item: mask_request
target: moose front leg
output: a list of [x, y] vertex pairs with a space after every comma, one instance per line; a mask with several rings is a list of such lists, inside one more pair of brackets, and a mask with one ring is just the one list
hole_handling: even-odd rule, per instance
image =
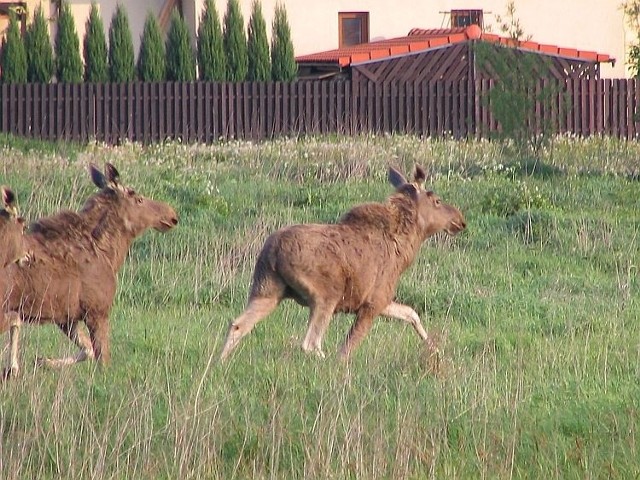
[[430, 352], [434, 353], [438, 353], [438, 347], [432, 338], [428, 335], [421, 322], [419, 316], [414, 309], [406, 305], [394, 302], [390, 302], [381, 313], [382, 315], [401, 320], [411, 324], [417, 333], [425, 343]]
[[94, 359], [94, 351], [90, 340], [84, 331], [79, 329], [79, 322], [72, 322], [65, 324], [59, 324], [58, 326], [65, 335], [76, 345], [80, 348], [79, 352], [74, 356], [70, 356], [56, 359], [49, 359], [47, 358], [39, 360], [39, 364], [53, 368], [58, 368], [70, 365], [84, 361], [88, 359]]
[[340, 356], [342, 360], [348, 360], [351, 354], [370, 330], [373, 323], [373, 320], [376, 314], [372, 308], [368, 306], [363, 306], [356, 314], [356, 318], [340, 351]]

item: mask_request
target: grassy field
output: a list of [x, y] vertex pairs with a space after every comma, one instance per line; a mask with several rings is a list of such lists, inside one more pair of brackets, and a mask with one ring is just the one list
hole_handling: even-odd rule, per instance
[[[16, 190], [22, 212], [29, 220], [66, 208], [78, 209], [94, 189], [86, 172], [88, 162], [116, 164], [123, 182], [148, 196], [170, 202], [180, 212], [181, 224], [169, 234], [149, 233], [136, 242], [124, 267], [112, 316], [112, 364], [102, 369], [88, 362], [60, 372], [34, 368], [34, 358], [73, 352], [71, 344], [52, 326], [24, 326], [20, 378], [0, 386], [0, 479], [63, 479], [426, 478], [640, 478], [640, 304], [638, 270], [640, 258], [640, 144], [606, 139], [557, 138], [534, 159], [518, 157], [506, 143], [435, 141], [406, 137], [323, 138], [259, 143], [231, 142], [213, 146], [164, 145], [107, 147], [40, 144], [4, 137], [0, 157], [0, 181]], [[383, 200], [392, 192], [385, 175], [390, 163], [409, 173], [416, 161], [429, 169], [432, 189], [464, 211], [469, 229], [455, 239], [439, 237], [427, 242], [398, 287], [398, 300], [414, 307], [444, 350], [438, 364], [429, 359], [412, 327], [380, 318], [349, 364], [343, 365], [335, 354], [353, 319], [339, 314], [331, 324], [325, 342], [326, 361], [305, 355], [300, 348], [308, 312], [290, 301], [257, 326], [223, 367], [216, 362], [229, 321], [244, 308], [255, 257], [269, 231], [294, 222], [334, 222], [355, 203]]]

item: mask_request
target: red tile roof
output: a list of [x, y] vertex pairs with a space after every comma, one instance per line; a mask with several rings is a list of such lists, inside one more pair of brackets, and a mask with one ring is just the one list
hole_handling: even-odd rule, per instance
[[[489, 33], [482, 32], [479, 26], [472, 25], [467, 27], [440, 29], [412, 29], [407, 36], [388, 39], [296, 57], [296, 62], [307, 64], [314, 63], [337, 64], [341, 67], [345, 67], [351, 64], [393, 56], [411, 52], [416, 52], [467, 41], [480, 39], [485, 41], [509, 45], [515, 44], [513, 39]], [[531, 41], [524, 41], [519, 44], [519, 48], [535, 51], [546, 54], [587, 61], [604, 62], [614, 62], [613, 58], [606, 54], [542, 44]]]

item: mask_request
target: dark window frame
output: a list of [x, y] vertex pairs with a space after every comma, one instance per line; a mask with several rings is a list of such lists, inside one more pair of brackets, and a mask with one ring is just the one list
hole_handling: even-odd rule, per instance
[[[339, 34], [339, 48], [346, 47], [362, 43], [368, 43], [370, 39], [369, 24], [369, 11], [361, 11], [357, 12], [352, 11], [348, 12], [338, 12]], [[359, 34], [360, 38], [360, 42], [351, 42], [347, 43], [344, 27], [345, 20], [360, 20], [360, 30]]]
[[478, 25], [482, 30], [483, 26], [483, 9], [457, 9], [450, 11], [450, 20], [452, 28], [461, 27], [465, 27], [474, 24]]

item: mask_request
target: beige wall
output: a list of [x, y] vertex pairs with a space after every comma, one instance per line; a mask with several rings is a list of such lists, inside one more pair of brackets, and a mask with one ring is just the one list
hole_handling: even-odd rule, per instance
[[[368, 11], [370, 15], [370, 36], [372, 40], [406, 35], [411, 28], [437, 28], [449, 26], [449, 17], [444, 13], [454, 9], [483, 9], [485, 13], [485, 26], [493, 26], [494, 33], [499, 33], [494, 15], [505, 15], [507, 0], [283, 0], [279, 0], [286, 8], [291, 29], [296, 56], [336, 48], [338, 44], [338, 11]], [[625, 36], [625, 25], [623, 13], [619, 7], [621, 0], [515, 0], [516, 14], [525, 32], [536, 42], [609, 54], [618, 60], [614, 67], [607, 63], [602, 66], [602, 77], [625, 77], [625, 56], [629, 35]], [[270, 30], [276, 0], [262, 0], [263, 12]], [[250, 14], [251, 0], [240, 0], [246, 23]], [[227, 0], [216, 0], [216, 7], [222, 20], [226, 6]], [[195, 0], [198, 12], [205, 0]]]

